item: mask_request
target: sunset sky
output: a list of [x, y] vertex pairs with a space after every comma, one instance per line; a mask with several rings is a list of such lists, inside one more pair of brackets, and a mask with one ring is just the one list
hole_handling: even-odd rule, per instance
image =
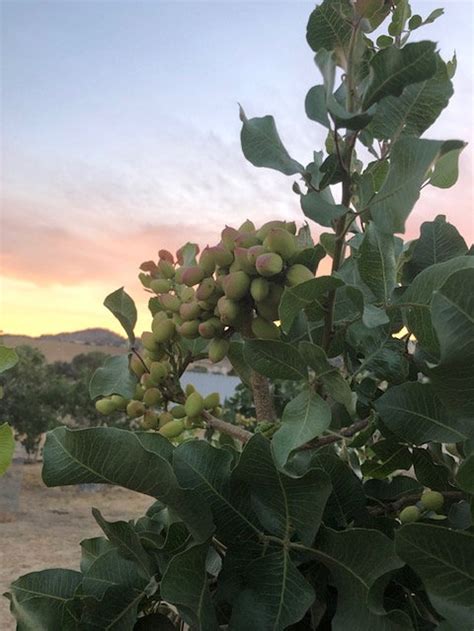
[[[144, 306], [147, 298], [136, 278], [140, 262], [155, 257], [159, 248], [175, 249], [186, 240], [215, 244], [224, 223], [238, 224], [248, 217], [258, 224], [271, 218], [303, 219], [296, 196], [291, 192], [292, 179], [271, 171], [255, 169], [241, 156], [237, 102], [242, 102], [248, 116], [274, 114], [282, 138], [294, 158], [306, 164], [324, 141], [324, 129], [304, 117], [304, 97], [309, 88], [321, 81], [305, 39], [306, 23], [314, 2], [242, 2], [80, 1], [2, 0], [2, 165], [0, 330], [35, 335], [98, 326], [119, 330], [112, 317], [101, 304], [105, 295], [123, 284], [140, 305], [139, 331], [148, 327]], [[461, 176], [456, 186], [445, 191], [427, 187], [409, 222], [408, 237], [414, 237], [420, 222], [443, 212], [471, 242], [474, 236], [473, 193], [473, 2], [411, 0], [413, 10], [426, 17], [434, 7], [446, 6], [446, 16], [416, 32], [418, 39], [435, 39], [445, 60], [457, 51], [458, 63], [454, 95], [448, 108], [426, 136], [439, 139], [460, 138], [471, 143], [461, 156]]]

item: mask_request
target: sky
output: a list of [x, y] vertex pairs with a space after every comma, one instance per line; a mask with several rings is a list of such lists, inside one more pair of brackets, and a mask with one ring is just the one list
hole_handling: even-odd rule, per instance
[[[239, 101], [249, 117], [274, 114], [281, 137], [294, 159], [307, 164], [324, 142], [324, 128], [304, 118], [304, 97], [311, 86], [321, 82], [305, 37], [306, 22], [315, 3], [303, 1], [206, 2], [202, 1], [82, 1], [2, 0], [1, 116], [0, 331], [36, 335], [99, 326], [120, 330], [112, 315], [101, 305], [105, 296], [122, 285], [136, 299], [140, 313], [138, 332], [149, 327], [145, 306], [148, 297], [136, 278], [141, 261], [155, 259], [160, 248], [174, 250], [187, 241], [215, 244], [225, 223], [237, 225], [249, 217], [258, 224], [273, 218], [303, 220], [296, 195], [290, 191], [293, 180], [276, 172], [256, 168], [245, 161], [240, 146]], [[447, 13], [433, 24], [418, 30], [416, 39], [435, 39], [444, 59], [450, 59], [456, 49], [458, 64], [451, 104], [425, 136], [438, 139], [459, 138], [471, 143], [461, 156], [459, 182], [449, 190], [426, 187], [408, 223], [406, 238], [414, 238], [421, 222], [443, 213], [471, 242], [474, 237], [473, 188], [473, 2], [412, 0], [412, 10], [424, 16], [444, 4]]]

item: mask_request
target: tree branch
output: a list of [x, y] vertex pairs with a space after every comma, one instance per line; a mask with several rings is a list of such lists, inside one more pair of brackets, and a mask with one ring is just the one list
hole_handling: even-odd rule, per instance
[[[376, 516], [384, 515], [390, 513], [398, 512], [406, 506], [414, 504], [421, 499], [422, 492], [419, 493], [407, 495], [393, 502], [391, 502], [383, 506], [368, 507], [368, 511], [371, 515]], [[445, 498], [454, 500], [458, 499], [462, 499], [466, 496], [464, 493], [457, 491], [439, 491]]]
[[370, 419], [366, 418], [358, 421], [351, 425], [340, 430], [339, 429], [338, 435], [334, 435], [324, 436], [313, 441], [311, 441], [300, 447], [296, 450], [302, 450], [315, 449], [338, 441], [344, 438], [349, 438], [351, 437], [368, 426]]
[[253, 434], [241, 427], [232, 424], [217, 418], [205, 410], [202, 415], [208, 427], [210, 427], [220, 432], [228, 435], [244, 444], [253, 436]]
[[275, 413], [272, 395], [270, 391], [269, 383], [267, 378], [253, 370], [251, 372], [250, 381], [256, 413], [256, 418], [257, 422], [265, 421], [272, 422], [275, 420]]

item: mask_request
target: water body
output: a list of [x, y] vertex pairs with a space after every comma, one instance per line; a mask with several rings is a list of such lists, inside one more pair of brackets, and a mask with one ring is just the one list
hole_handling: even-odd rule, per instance
[[182, 385], [185, 386], [189, 383], [193, 384], [199, 393], [205, 396], [213, 392], [219, 392], [222, 402], [227, 398], [231, 397], [234, 393], [236, 386], [240, 383], [240, 379], [237, 377], [213, 373], [202, 373], [189, 371], [184, 373], [181, 378]]

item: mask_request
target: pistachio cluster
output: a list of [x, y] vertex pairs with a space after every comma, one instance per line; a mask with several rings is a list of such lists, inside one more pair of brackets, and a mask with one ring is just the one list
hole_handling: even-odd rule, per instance
[[415, 505], [406, 506], [399, 514], [399, 518], [402, 524], [409, 523], [417, 521], [425, 515], [431, 512], [438, 513], [442, 508], [444, 504], [444, 497], [440, 492], [429, 490], [425, 490], [422, 495], [419, 502]]

